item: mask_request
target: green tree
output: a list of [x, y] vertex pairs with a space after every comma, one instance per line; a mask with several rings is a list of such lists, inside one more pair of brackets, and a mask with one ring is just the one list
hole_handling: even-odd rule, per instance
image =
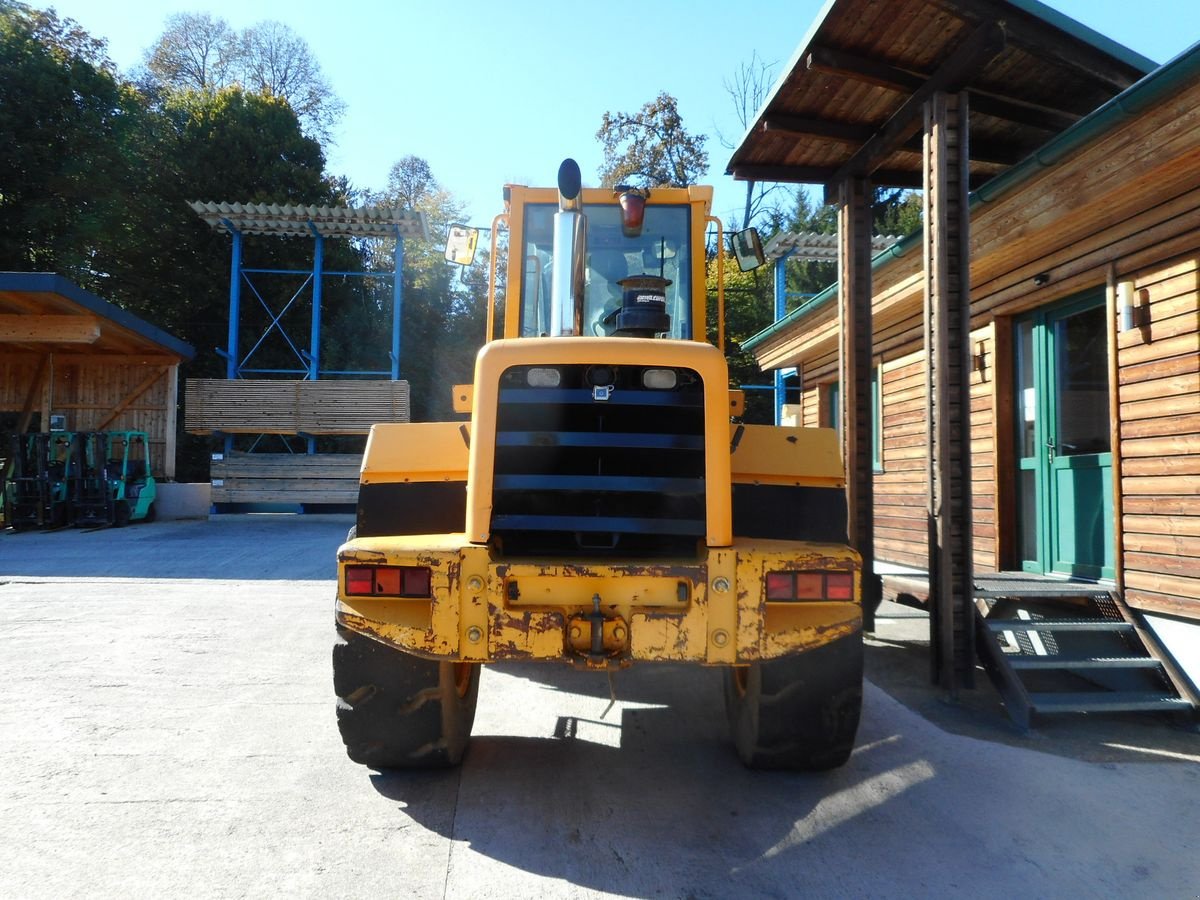
[[874, 234], [904, 237], [922, 228], [922, 193], [914, 190], [877, 188], [875, 192], [872, 208]]
[[662, 91], [654, 100], [647, 103], [635, 114], [605, 112], [596, 135], [603, 147], [604, 159], [599, 171], [602, 186], [609, 187], [624, 183], [642, 187], [667, 186], [685, 187], [694, 184], [708, 172], [708, 155], [704, 147], [707, 136], [686, 131], [674, 97]]
[[129, 189], [132, 168], [124, 152], [129, 133], [137, 128], [143, 114], [137, 94], [117, 79], [102, 42], [91, 38], [75, 23], [9, 0], [0, 1], [0, 134], [6, 136], [0, 144], [0, 269], [59, 271], [85, 283], [95, 284], [92, 254], [97, 244], [107, 239], [113, 218], [118, 216]]
[[[448, 419], [452, 414], [451, 386], [471, 381], [475, 355], [485, 338], [486, 283], [477, 277], [464, 279], [461, 268], [446, 262], [443, 250], [449, 225], [463, 220], [463, 204], [438, 182], [426, 160], [410, 155], [396, 162], [390, 171], [387, 189], [369, 198], [373, 203], [424, 212], [430, 233], [430, 241], [409, 240], [405, 241], [403, 343], [401, 354], [401, 374], [410, 382], [413, 417], [419, 420]], [[390, 259], [393, 248], [392, 242], [381, 242], [371, 251]], [[479, 272], [487, 261], [481, 259], [472, 271]]]

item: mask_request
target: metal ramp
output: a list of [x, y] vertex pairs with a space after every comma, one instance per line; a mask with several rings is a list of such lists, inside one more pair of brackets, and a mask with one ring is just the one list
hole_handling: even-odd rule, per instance
[[1142, 712], [1166, 712], [1194, 718], [1200, 703], [1185, 678], [1177, 671], [1152, 634], [1142, 627], [1116, 594], [1092, 584], [1049, 584], [1044, 580], [990, 579], [975, 588], [976, 645], [979, 658], [1003, 699], [1010, 717], [1021, 730], [1029, 730], [1035, 714]]

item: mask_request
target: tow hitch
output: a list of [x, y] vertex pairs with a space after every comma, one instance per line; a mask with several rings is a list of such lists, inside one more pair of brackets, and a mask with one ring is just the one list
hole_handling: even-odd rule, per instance
[[568, 619], [568, 639], [572, 650], [581, 657], [588, 668], [608, 668], [617, 657], [628, 656], [629, 630], [628, 625], [622, 617], [614, 614], [606, 615], [601, 609], [601, 599], [598, 593], [592, 597], [593, 612], [587, 614], [577, 613]]

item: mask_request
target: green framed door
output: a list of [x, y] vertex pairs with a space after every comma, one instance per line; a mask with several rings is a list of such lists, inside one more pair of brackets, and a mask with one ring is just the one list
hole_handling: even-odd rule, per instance
[[1021, 565], [1025, 571], [1093, 578], [1114, 578], [1114, 535], [1107, 335], [1103, 292], [1091, 294], [1031, 313], [1015, 321], [1017, 488], [1017, 534]]

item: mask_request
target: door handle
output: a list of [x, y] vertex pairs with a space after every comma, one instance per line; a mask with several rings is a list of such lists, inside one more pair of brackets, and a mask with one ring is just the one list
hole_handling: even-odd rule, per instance
[[1056, 451], [1056, 445], [1053, 438], [1047, 438], [1046, 443], [1048, 454], [1048, 461], [1053, 463]]

